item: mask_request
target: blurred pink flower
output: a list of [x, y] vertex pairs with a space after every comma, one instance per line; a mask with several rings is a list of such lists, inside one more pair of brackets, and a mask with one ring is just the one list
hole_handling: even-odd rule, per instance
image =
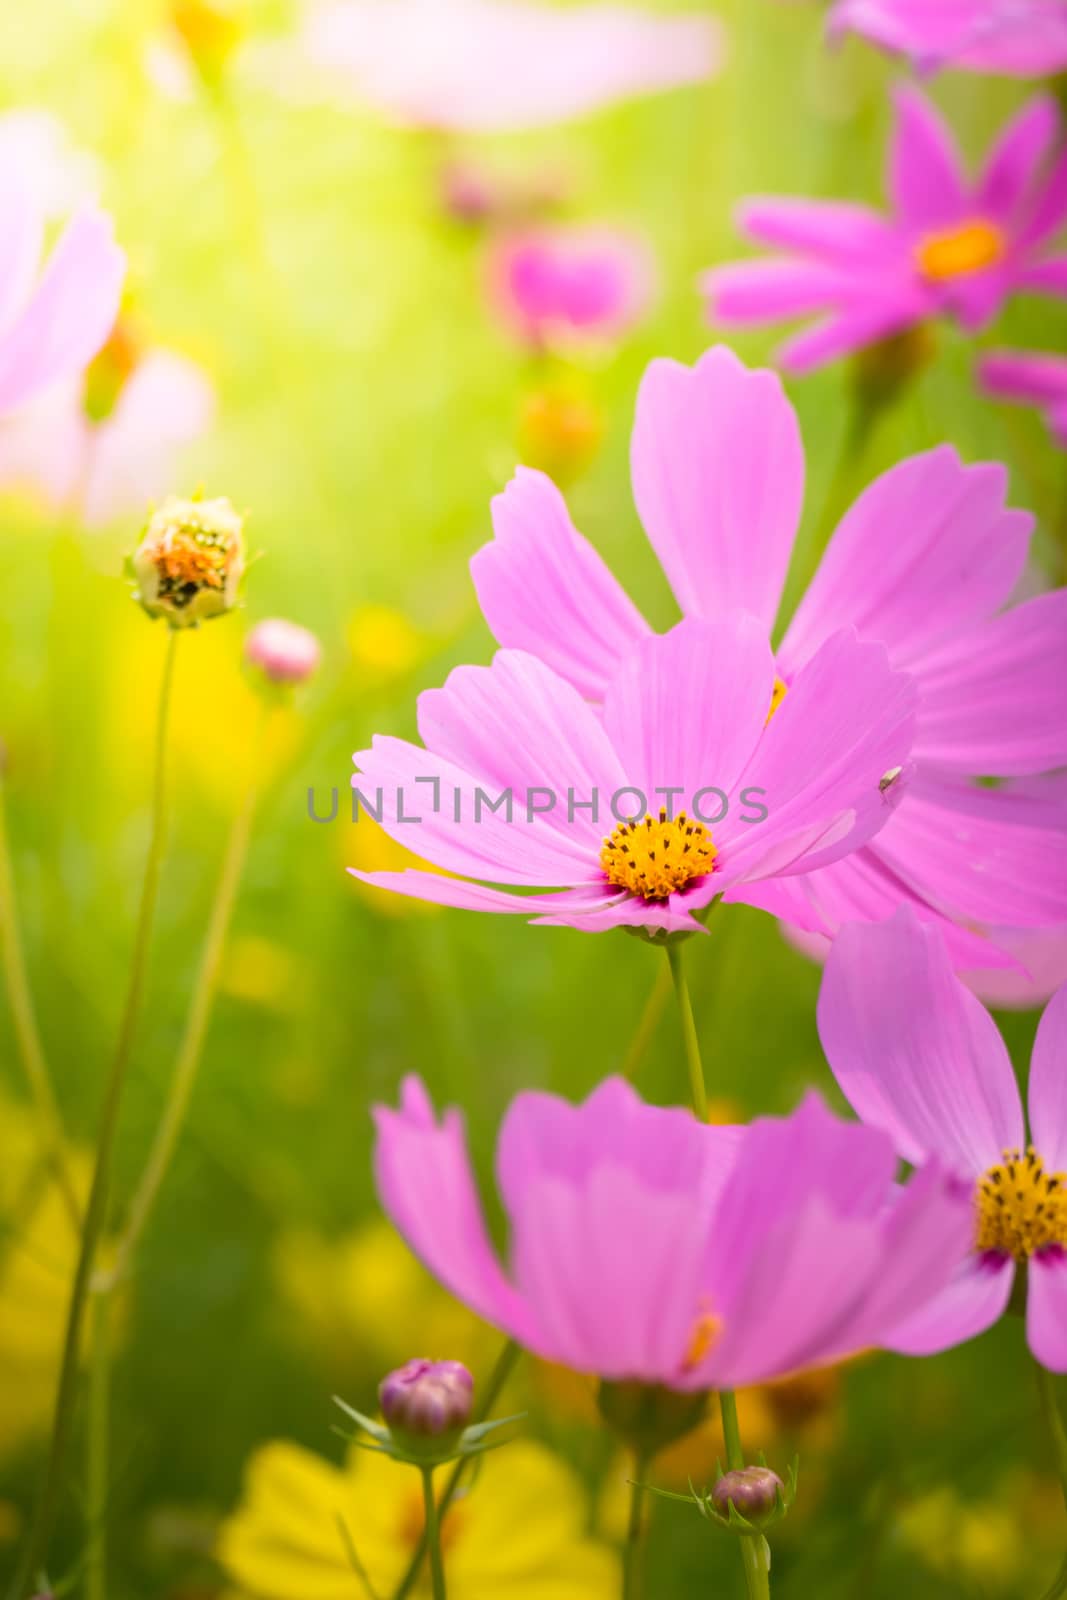
[[1067, 153], [1061, 147], [1050, 161], [1061, 130], [1054, 100], [1040, 95], [1031, 100], [1002, 133], [976, 181], [966, 177], [952, 135], [929, 100], [914, 87], [898, 88], [889, 175], [891, 216], [853, 203], [793, 198], [753, 198], [742, 205], [738, 225], [751, 239], [789, 252], [774, 259], [742, 262], [711, 269], [702, 279], [710, 319], [721, 326], [743, 327], [822, 313], [822, 320], [787, 341], [777, 355], [783, 368], [804, 372], [938, 315], [954, 317], [969, 333], [984, 329], [1011, 293], [1024, 290], [1067, 297], [1067, 254], [1053, 252], [1052, 242], [1067, 219]]
[[[213, 388], [205, 372], [192, 361], [161, 348], [132, 356], [125, 371], [126, 355], [111, 363], [108, 352], [121, 342], [121, 323], [87, 376], [57, 383], [29, 405], [0, 421], [0, 488], [27, 488], [41, 495], [50, 509], [72, 512], [87, 528], [98, 528], [126, 514], [143, 512], [150, 501], [169, 489], [179, 452], [209, 429], [214, 409]], [[101, 410], [93, 403], [99, 386], [108, 391]]]
[[114, 241], [110, 218], [90, 207], [78, 212], [63, 231], [38, 279], [37, 272], [41, 255], [47, 198], [28, 184], [21, 162], [10, 148], [0, 158], [0, 388], [0, 417], [29, 401], [52, 384], [71, 378], [83, 370], [104, 342], [117, 314], [127, 260]]
[[934, 1161], [898, 1188], [892, 1140], [873, 1129], [840, 1121], [812, 1093], [788, 1119], [760, 1119], [749, 1128], [708, 1126], [682, 1112], [646, 1106], [621, 1078], [609, 1079], [577, 1108], [548, 1094], [526, 1092], [514, 1099], [499, 1135], [496, 1171], [510, 1225], [510, 1265], [502, 1269], [484, 1227], [459, 1112], [450, 1109], [439, 1124], [422, 1082], [408, 1078], [399, 1111], [377, 1107], [376, 1183], [383, 1206], [416, 1254], [463, 1303], [543, 1358], [610, 1380], [633, 1380], [687, 1390], [750, 1385], [887, 1342], [895, 1326], [944, 1288], [966, 1251], [971, 1225], [971, 1204]]
[[[756, 904], [803, 931], [828, 935], [850, 919], [879, 920], [905, 900], [923, 917], [940, 921], [960, 969], [1017, 964], [989, 935], [993, 927], [1053, 927], [1067, 922], [1067, 804], [1059, 793], [1002, 792], [974, 784], [971, 776], [1031, 774], [1067, 764], [1067, 589], [1004, 609], [1024, 567], [1033, 518], [1005, 506], [1007, 473], [994, 463], [965, 466], [948, 446], [899, 463], [867, 488], [842, 520], [776, 651], [780, 703], [768, 732], [788, 709], [795, 685], [837, 629], [849, 626], [887, 648], [894, 666], [914, 676], [920, 689], [912, 771], [883, 773], [885, 826], [865, 848], [805, 876], [728, 887], [727, 899]], [[771, 639], [803, 507], [805, 464], [796, 416], [775, 373], [747, 370], [728, 349], [719, 346], [690, 368], [663, 359], [651, 363], [641, 384], [630, 458], [637, 509], [683, 614], [690, 618], [751, 616]], [[592, 546], [574, 528], [559, 490], [540, 474], [522, 468], [493, 506], [495, 538], [472, 558], [472, 575], [484, 615], [499, 644], [536, 654], [588, 701], [601, 702], [632, 652], [644, 648], [653, 632]]]
[[315, 635], [300, 625], [284, 619], [267, 619], [257, 624], [248, 635], [245, 645], [245, 658], [275, 683], [292, 684], [304, 682], [317, 670], [321, 656], [321, 647]]
[[472, 132], [494, 132], [538, 127], [583, 115], [622, 100], [708, 79], [723, 57], [721, 26], [698, 11], [667, 16], [611, 3], [560, 7], [517, 0], [342, 0], [312, 10], [305, 31], [306, 50], [320, 67], [341, 75], [355, 97], [402, 123]]
[[648, 311], [654, 293], [655, 271], [650, 249], [644, 239], [634, 233], [592, 227], [562, 228], [533, 229], [496, 239], [489, 247], [487, 280], [490, 303], [506, 327], [517, 337], [533, 347], [589, 341], [608, 342], [618, 339]]
[[[889, 817], [878, 777], [907, 758], [913, 732], [914, 689], [910, 676], [890, 671], [883, 646], [859, 644], [849, 628], [832, 633], [797, 672], [788, 695], [768, 725], [775, 680], [773, 657], [761, 625], [743, 616], [711, 622], [686, 619], [664, 636], [646, 636], [606, 685], [602, 715], [552, 669], [522, 650], [502, 650], [490, 667], [457, 667], [443, 688], [419, 696], [417, 723], [426, 748], [382, 735], [356, 757], [354, 784], [388, 834], [455, 878], [420, 871], [354, 873], [365, 882], [440, 904], [523, 915], [592, 932], [618, 927], [698, 932], [697, 914], [726, 890], [767, 878], [809, 871], [863, 844]], [[491, 809], [489, 802], [511, 796], [503, 809]], [[519, 894], [482, 885], [511, 884]]]
[[839, 33], [851, 30], [863, 34], [889, 50], [910, 57], [921, 71], [955, 66], [971, 71], [1017, 77], [1049, 77], [1067, 67], [1067, 3], [1063, 0], [837, 0], [831, 11], [831, 31]]
[[981, 385], [986, 392], [998, 398], [1037, 406], [1044, 412], [1051, 432], [1060, 444], [1067, 447], [1067, 357], [1043, 353], [1001, 350], [983, 356], [978, 367]]
[[886, 1341], [905, 1353], [928, 1354], [960, 1343], [983, 1331], [1006, 1310], [1018, 1268], [1025, 1274], [1028, 1343], [1037, 1359], [1053, 1371], [1067, 1371], [1067, 1160], [1067, 989], [1061, 989], [1045, 1011], [1034, 1046], [1029, 1084], [1029, 1149], [1022, 1103], [1010, 1057], [990, 1016], [954, 976], [938, 933], [902, 910], [887, 924], [843, 928], [828, 959], [817, 1012], [824, 1052], [844, 1092], [863, 1121], [891, 1133], [901, 1158], [918, 1164], [936, 1157], [975, 1185], [976, 1225], [973, 1250], [953, 1284]]

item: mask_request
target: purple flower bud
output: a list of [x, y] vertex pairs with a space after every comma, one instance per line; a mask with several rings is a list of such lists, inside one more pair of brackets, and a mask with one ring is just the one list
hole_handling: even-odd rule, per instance
[[765, 1467], [752, 1466], [727, 1472], [714, 1486], [712, 1500], [716, 1510], [722, 1515], [728, 1516], [731, 1503], [737, 1512], [751, 1522], [758, 1523], [774, 1511], [778, 1495], [784, 1492], [784, 1485], [776, 1473]]
[[270, 619], [257, 624], [248, 635], [245, 646], [245, 657], [249, 663], [259, 668], [275, 683], [293, 684], [305, 681], [317, 668], [321, 654], [319, 642], [311, 632], [299, 625], [282, 619]]
[[473, 1378], [464, 1365], [454, 1361], [432, 1361], [423, 1358], [410, 1360], [405, 1366], [388, 1374], [379, 1387], [379, 1401], [384, 1420], [394, 1432], [420, 1439], [438, 1439], [461, 1430], [470, 1418], [473, 1395]]

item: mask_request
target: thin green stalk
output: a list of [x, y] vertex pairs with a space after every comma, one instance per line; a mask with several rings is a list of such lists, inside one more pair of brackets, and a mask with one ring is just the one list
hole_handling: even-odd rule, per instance
[[168, 1096], [155, 1137], [115, 1250], [114, 1264], [105, 1284], [110, 1289], [126, 1272], [157, 1200], [184, 1124], [197, 1076], [217, 986], [222, 957], [248, 849], [259, 794], [262, 744], [269, 710], [265, 701], [251, 739], [249, 779], [231, 828], [213, 902], [193, 994]]
[[18, 1052], [38, 1121], [45, 1157], [58, 1185], [76, 1229], [81, 1225], [81, 1211], [68, 1166], [65, 1135], [47, 1064], [34, 1006], [25, 962], [7, 825], [2, 752], [0, 752], [0, 953]]
[[1067, 1508], [1067, 1431], [1058, 1404], [1052, 1375], [1036, 1358], [1034, 1363], [1042, 1415], [1052, 1444], [1056, 1469], [1062, 1489], [1065, 1504]]
[[433, 1467], [428, 1466], [422, 1469], [425, 1515], [425, 1527], [428, 1550], [433, 1600], [446, 1600], [446, 1588], [441, 1544], [440, 1515], [433, 1487]]
[[119, 1116], [142, 1001], [166, 835], [167, 737], [178, 633], [169, 631], [158, 704], [152, 796], [152, 822], [125, 1003], [101, 1113], [94, 1169], [68, 1311], [51, 1436], [42, 1489], [31, 1526], [7, 1599], [22, 1600], [43, 1559], [60, 1502], [73, 1427], [83, 1326], [96, 1254], [105, 1225], [111, 1165]]
[[691, 1103], [695, 1116], [704, 1123], [708, 1120], [708, 1103], [699, 1044], [683, 962], [682, 945], [670, 941], [666, 947], [668, 961], [678, 1002], [689, 1077]]
[[[769, 1600], [770, 1594], [769, 1574], [764, 1553], [765, 1542], [761, 1534], [740, 1536], [738, 1541], [741, 1548], [748, 1600]], [[731, 1470], [741, 1470], [746, 1464], [741, 1442], [735, 1395], [732, 1390], [720, 1390], [719, 1395], [721, 1419], [728, 1466]]]
[[[509, 1339], [498, 1356], [473, 1421], [484, 1421], [489, 1417], [512, 1372], [520, 1353], [518, 1345]], [[427, 1535], [424, 1531], [407, 1569], [392, 1596], [392, 1600], [406, 1600], [415, 1588], [426, 1557], [428, 1545]], [[439, 1516], [443, 1518], [456, 1495], [464, 1472], [469, 1464], [461, 1458], [451, 1468], [437, 1506]]]
[[94, 1292], [92, 1296], [89, 1332], [87, 1453], [86, 1462], [86, 1498], [88, 1537], [86, 1553], [85, 1600], [108, 1600], [107, 1579], [107, 1526], [110, 1426], [111, 1328], [112, 1304], [110, 1294]]
[[634, 1081], [646, 1055], [663, 1014], [672, 987], [670, 974], [666, 968], [657, 968], [656, 978], [647, 999], [623, 1064], [622, 1075], [630, 1082]]
[[645, 1484], [650, 1464], [650, 1458], [640, 1452], [635, 1452], [629, 1514], [623, 1561], [622, 1600], [639, 1600], [643, 1589], [645, 1543], [647, 1531], [647, 1518], [645, 1512]]

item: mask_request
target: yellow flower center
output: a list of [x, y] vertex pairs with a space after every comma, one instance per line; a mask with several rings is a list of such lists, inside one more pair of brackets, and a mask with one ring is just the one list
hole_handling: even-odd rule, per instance
[[709, 832], [699, 821], [689, 821], [684, 813], [669, 821], [665, 810], [661, 810], [657, 821], [649, 814], [641, 821], [628, 821], [620, 824], [604, 842], [599, 860], [610, 883], [648, 901], [664, 901], [697, 879], [711, 872], [718, 853]]
[[710, 1312], [703, 1312], [698, 1317], [694, 1325], [682, 1365], [683, 1372], [690, 1372], [699, 1366], [705, 1359], [719, 1338], [722, 1328], [722, 1319]]
[[769, 723], [788, 692], [788, 686], [784, 680], [776, 674], [772, 694], [771, 702], [766, 721]]
[[1006, 242], [1002, 231], [992, 223], [980, 218], [968, 221], [956, 227], [925, 236], [916, 248], [916, 259], [922, 275], [933, 282], [942, 282], [979, 272], [999, 262], [1005, 254]]
[[1019, 1263], [1023, 1263], [1036, 1252], [1050, 1246], [1067, 1247], [1067, 1173], [1048, 1174], [1037, 1152], [1030, 1146], [1024, 1156], [1020, 1151], [1005, 1150], [1003, 1163], [991, 1167], [980, 1180], [977, 1193], [978, 1227], [976, 1246], [978, 1251], [1010, 1255]]

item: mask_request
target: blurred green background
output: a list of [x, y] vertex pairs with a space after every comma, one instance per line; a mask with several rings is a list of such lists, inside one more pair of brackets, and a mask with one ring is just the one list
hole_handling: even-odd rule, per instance
[[[238, 1500], [243, 1465], [257, 1444], [284, 1436], [340, 1460], [330, 1393], [368, 1406], [383, 1368], [418, 1352], [442, 1307], [373, 1226], [369, 1107], [417, 1070], [438, 1100], [463, 1104], [476, 1157], [487, 1172], [496, 1126], [513, 1093], [538, 1084], [577, 1098], [624, 1062], [661, 958], [638, 942], [388, 902], [355, 887], [343, 866], [378, 863], [379, 844], [344, 822], [352, 755], [377, 730], [413, 735], [415, 693], [492, 650], [467, 577], [467, 559], [489, 535], [488, 503], [517, 461], [516, 418], [541, 374], [493, 326], [482, 295], [482, 237], [441, 214], [434, 179], [444, 152], [428, 135], [387, 128], [370, 114], [283, 90], [285, 72], [255, 70], [255, 40], [283, 45], [294, 18], [279, 4], [254, 9], [221, 106], [200, 90], [174, 100], [145, 73], [145, 49], [165, 28], [164, 7], [139, 0], [44, 0], [0, 10], [0, 88], [5, 106], [47, 105], [106, 166], [104, 197], [130, 255], [132, 297], [156, 337], [203, 362], [219, 390], [219, 423], [186, 457], [178, 491], [202, 484], [250, 510], [246, 611], [182, 639], [177, 684], [173, 817], [149, 990], [122, 1127], [115, 1192], [121, 1210], [157, 1119], [184, 1016], [209, 901], [242, 775], [251, 696], [240, 661], [243, 636], [259, 617], [290, 616], [322, 637], [325, 664], [279, 732], [190, 1121], [124, 1303], [114, 1387], [111, 1600], [210, 1596], [225, 1587], [209, 1555], [215, 1524]], [[8, 751], [9, 817], [32, 976], [47, 1047], [71, 1129], [90, 1146], [125, 978], [146, 837], [151, 718], [165, 640], [117, 576], [137, 520], [89, 536], [11, 495], [0, 516], [0, 732]], [[673, 606], [631, 504], [626, 450], [636, 385], [653, 355], [692, 360], [710, 340], [694, 284], [701, 268], [741, 253], [730, 210], [745, 193], [778, 191], [879, 199], [892, 67], [863, 46], [827, 53], [818, 6], [741, 0], [717, 8], [732, 31], [730, 65], [720, 79], [535, 135], [451, 143], [518, 172], [563, 171], [572, 190], [562, 215], [635, 225], [653, 241], [663, 285], [657, 310], [614, 355], [562, 372], [604, 414], [604, 448], [568, 491], [574, 517], [651, 616], [669, 623]], [[927, 1363], [868, 1358], [796, 1398], [756, 1410], [748, 1442], [780, 1466], [800, 1442], [801, 1505], [773, 1539], [779, 1598], [1038, 1595], [1059, 1562], [1065, 1532], [1019, 1323], [1008, 1319], [976, 1345]], [[694, 1001], [713, 1094], [742, 1115], [789, 1108], [809, 1082], [836, 1097], [814, 1030], [818, 974], [760, 914], [731, 909], [690, 950]], [[0, 1025], [6, 1133], [0, 1188], [13, 1253], [32, 1252], [39, 1271], [0, 1284], [0, 1567], [9, 1557], [37, 1477], [63, 1285], [62, 1229], [22, 1238], [27, 1131], [7, 1018]], [[881, 428], [859, 477], [940, 440], [1010, 463], [1014, 499], [1038, 512], [1037, 556], [1054, 568], [1064, 472], [1037, 419], [981, 400], [968, 379], [973, 350], [944, 331], [937, 359]], [[735, 1550], [682, 1507], [661, 1506], [652, 1545], [655, 1599], [740, 1592]], [[623, 1472], [563, 1382], [534, 1380], [529, 1429], [576, 1463], [589, 1488], [589, 1513], [612, 1535]], [[840, 367], [792, 385], [809, 453], [807, 540], [815, 539], [847, 424], [847, 375]], [[934, 90], [974, 157], [1024, 92], [1004, 83], [952, 76]], [[684, 1097], [680, 1036], [668, 1010], [638, 1071], [642, 1092], [665, 1103]], [[1010, 308], [995, 342], [1062, 348], [1067, 317], [1044, 306]], [[66, 1499], [55, 1572], [76, 1561], [83, 1537], [77, 1480]], [[1023, 1070], [1035, 1019], [1013, 1015], [1004, 1022]], [[323, 810], [336, 785], [342, 811], [328, 826], [308, 821], [309, 787]], [[766, 360], [774, 340], [759, 334], [734, 341], [745, 359]]]

